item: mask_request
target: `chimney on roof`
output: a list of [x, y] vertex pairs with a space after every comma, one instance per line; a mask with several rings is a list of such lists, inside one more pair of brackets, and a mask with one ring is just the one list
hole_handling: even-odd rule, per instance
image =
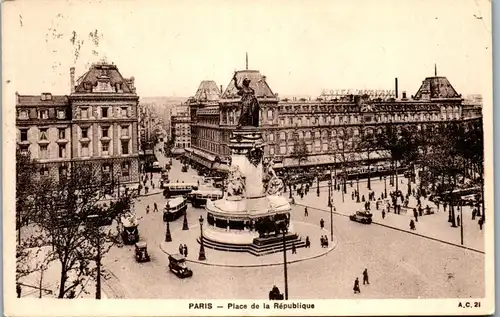
[[395, 97], [397, 100], [399, 96], [398, 95], [398, 78], [395, 78]]
[[70, 85], [71, 85], [70, 89], [71, 93], [74, 93], [75, 91], [75, 69], [76, 68], [72, 67], [70, 69]]
[[220, 93], [222, 96], [223, 92], [223, 87], [224, 86], [220, 85]]
[[435, 62], [435, 77], [437, 77], [437, 65]]
[[402, 94], [402, 99], [405, 100], [407, 99], [406, 91], [403, 91]]
[[246, 51], [246, 70], [248, 70], [248, 54]]

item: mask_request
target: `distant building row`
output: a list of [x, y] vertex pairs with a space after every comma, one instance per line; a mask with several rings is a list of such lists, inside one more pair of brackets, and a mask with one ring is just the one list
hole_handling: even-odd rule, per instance
[[[266, 82], [266, 77], [255, 70], [243, 70], [236, 73], [239, 82], [246, 78], [251, 80], [250, 86], [254, 89], [260, 104], [260, 127], [266, 142], [265, 155], [280, 162], [277, 167], [293, 167], [299, 164], [292, 156], [295, 142], [305, 142], [308, 152], [308, 160], [300, 166], [330, 164], [338, 162], [339, 152], [348, 153], [351, 161], [366, 160], [366, 155], [356, 147], [356, 140], [362, 132], [382, 133], [384, 125], [391, 124], [399, 126], [412, 124], [422, 129], [453, 121], [480, 119], [482, 107], [475, 102], [467, 103], [455, 90], [446, 78], [437, 76], [426, 78], [415, 95], [408, 98], [404, 92], [399, 99], [396, 82], [395, 95], [384, 98], [362, 95], [331, 96], [323, 94], [314, 101], [303, 99], [297, 100], [279, 99]], [[214, 81], [202, 81], [195, 95], [188, 100], [189, 114], [172, 118], [172, 128], [175, 132], [176, 144], [185, 149], [187, 155], [195, 162], [209, 169], [223, 171], [227, 170], [228, 159], [230, 155], [229, 138], [239, 119], [240, 100], [232, 80], [225, 91], [220, 90]], [[380, 152], [372, 155], [370, 159], [386, 159], [388, 154]], [[190, 126], [190, 134], [186, 127]]]

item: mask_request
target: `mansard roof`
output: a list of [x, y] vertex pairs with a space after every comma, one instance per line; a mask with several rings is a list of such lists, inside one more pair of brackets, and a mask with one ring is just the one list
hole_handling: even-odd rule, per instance
[[75, 92], [78, 93], [87, 93], [92, 92], [92, 87], [96, 87], [99, 81], [103, 81], [110, 84], [110, 87], [117, 92], [116, 84], [121, 84], [121, 93], [135, 93], [134, 81], [134, 77], [128, 78], [124, 78], [120, 73], [116, 65], [103, 62], [92, 64], [92, 65], [88, 71], [79, 78], [76, 83]]
[[194, 97], [194, 99], [201, 101], [215, 101], [219, 100], [221, 93], [221, 92], [217, 86], [215, 81], [210, 80], [206, 80], [201, 82], [196, 93]]
[[49, 93], [43, 93], [40, 95], [24, 95], [16, 94], [17, 99], [16, 102], [16, 106], [65, 106], [69, 105], [69, 101], [67, 96], [63, 95], [52, 95]]
[[419, 100], [419, 99], [426, 100], [438, 98], [461, 98], [461, 97], [452, 86], [446, 77], [439, 77], [428, 77], [423, 81], [421, 86], [414, 97], [414, 99]]
[[[277, 98], [269, 86], [266, 81], [266, 77], [260, 74], [259, 70], [243, 70], [236, 72], [236, 77], [241, 87], [243, 79], [248, 78], [250, 81], [250, 87], [254, 89], [256, 97], [261, 98]], [[235, 86], [232, 78], [231, 80], [222, 96], [221, 97], [226, 99], [239, 97], [237, 93], [238, 91]]]

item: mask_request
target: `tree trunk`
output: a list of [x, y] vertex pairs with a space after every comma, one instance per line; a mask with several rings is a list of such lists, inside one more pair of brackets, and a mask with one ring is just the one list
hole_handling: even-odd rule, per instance
[[398, 174], [397, 159], [394, 164], [395, 168], [395, 178], [396, 188], [396, 192], [397, 192], [399, 187], [398, 186]]
[[370, 152], [367, 152], [368, 168], [368, 175], [367, 186], [368, 190], [371, 190], [371, 171], [370, 156], [369, 158]]
[[64, 298], [65, 283], [67, 279], [67, 273], [65, 269], [65, 265], [63, 265], [61, 269], [61, 274], [59, 290], [58, 298]]
[[[452, 221], [451, 220], [452, 227], [457, 227], [455, 215], [455, 211], [453, 203], [451, 203], [449, 207], [451, 212], [451, 219]], [[461, 219], [460, 219], [461, 221], [463, 220]]]

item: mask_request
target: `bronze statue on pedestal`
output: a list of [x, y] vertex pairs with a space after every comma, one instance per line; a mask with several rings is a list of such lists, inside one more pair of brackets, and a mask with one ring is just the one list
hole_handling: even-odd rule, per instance
[[254, 89], [250, 87], [250, 81], [248, 78], [244, 78], [241, 86], [239, 86], [236, 76], [236, 72], [235, 71], [233, 78], [236, 89], [238, 89], [238, 95], [240, 95], [242, 104], [240, 116], [237, 126], [238, 129], [245, 126], [258, 127], [259, 125], [259, 115], [260, 109], [258, 101], [255, 95]]

